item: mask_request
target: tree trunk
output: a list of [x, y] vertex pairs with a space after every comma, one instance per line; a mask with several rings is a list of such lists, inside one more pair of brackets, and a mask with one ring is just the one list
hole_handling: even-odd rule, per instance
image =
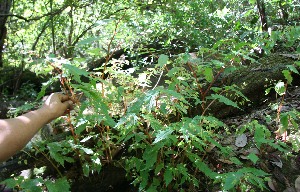
[[12, 2], [12, 0], [0, 0], [0, 67], [3, 67], [2, 53], [3, 51], [4, 41], [6, 37], [7, 31], [6, 26], [5, 28], [5, 23], [6, 23]]
[[284, 1], [280, 0], [279, 3], [279, 5], [282, 15], [281, 14], [283, 22], [285, 24], [288, 22], [289, 14], [287, 10], [287, 8], [285, 4], [284, 6]]
[[257, 1], [257, 6], [259, 11], [261, 24], [262, 28], [262, 31], [267, 32], [268, 30], [267, 17], [265, 8], [265, 4], [264, 0], [257, 0], [256, 3]]

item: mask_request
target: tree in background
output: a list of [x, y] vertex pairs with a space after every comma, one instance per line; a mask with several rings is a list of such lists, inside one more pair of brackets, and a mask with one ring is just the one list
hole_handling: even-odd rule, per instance
[[5, 38], [6, 38], [7, 30], [6, 26], [5, 26], [8, 16], [12, 2], [12, 0], [1, 0], [0, 3], [0, 67], [3, 67], [2, 54]]

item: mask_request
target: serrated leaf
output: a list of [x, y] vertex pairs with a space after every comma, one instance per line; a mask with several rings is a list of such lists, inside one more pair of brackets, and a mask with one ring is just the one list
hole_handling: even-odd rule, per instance
[[207, 67], [207, 69], [206, 67], [204, 71], [204, 75], [205, 79], [209, 82], [212, 82], [214, 79], [213, 71], [211, 67]]
[[291, 71], [295, 73], [300, 75], [298, 71], [295, 66], [291, 65], [287, 65], [287, 68]]
[[90, 170], [90, 166], [86, 163], [84, 163], [82, 167], [83, 172], [86, 177], [89, 176]]
[[287, 113], [282, 113], [280, 116], [280, 121], [282, 125], [285, 130], [288, 128], [289, 120], [289, 118], [287, 117], [289, 117]]
[[42, 191], [41, 187], [37, 186], [44, 181], [40, 178], [35, 178], [37, 179], [26, 179], [22, 182], [20, 186], [22, 186], [20, 187], [27, 190], [25, 191], [36, 192], [42, 192]]
[[231, 172], [233, 173], [228, 173], [226, 174], [226, 178], [224, 182], [223, 190], [228, 191], [233, 188], [234, 188], [236, 184], [240, 182], [240, 178], [244, 175], [242, 173], [236, 172]]
[[269, 130], [267, 130], [264, 126], [260, 125], [256, 122], [255, 121], [254, 128], [255, 129], [254, 138], [255, 142], [259, 150], [261, 145], [261, 144], [270, 142], [271, 141], [266, 138], [269, 138], [271, 134]]
[[80, 83], [81, 81], [80, 76], [82, 76], [89, 77], [89, 73], [88, 72], [73, 65], [67, 64], [63, 64], [63, 67], [68, 70], [68, 72], [72, 75], [73, 75], [74, 80]]
[[213, 99], [217, 99], [218, 101], [230, 106], [232, 106], [236, 108], [241, 109], [236, 103], [225, 97], [221, 95], [217, 94], [211, 94], [211, 96]]
[[49, 143], [47, 147], [49, 149], [50, 155], [52, 158], [63, 166], [65, 161], [70, 162], [74, 162], [74, 159], [72, 157], [64, 156], [61, 154], [61, 150], [62, 152], [63, 150], [59, 143], [55, 142], [51, 143]]
[[99, 48], [93, 48], [95, 49], [90, 49], [86, 51], [87, 53], [93, 56], [97, 56], [100, 55], [101, 49]]
[[270, 87], [265, 90], [265, 95], [268, 95], [270, 92], [272, 88], [273, 87]]
[[251, 153], [247, 156], [255, 165], [256, 163], [259, 159], [254, 153]]
[[91, 44], [93, 42], [102, 39], [99, 37], [89, 37], [89, 38], [82, 40], [77, 43], [77, 45], [82, 45]]
[[143, 106], [144, 104], [146, 109], [149, 113], [156, 104], [156, 99], [159, 93], [159, 91], [157, 90], [149, 90], [151, 91], [147, 91], [145, 95], [141, 95], [143, 96], [137, 98], [137, 99], [128, 109], [128, 113], [139, 113]]
[[166, 186], [168, 186], [171, 182], [173, 178], [172, 174], [172, 170], [169, 168], [168, 167], [165, 171], [164, 176], [164, 178]]
[[243, 165], [243, 164], [239, 159], [235, 157], [232, 157], [230, 158], [231, 162], [232, 162], [237, 165]]
[[227, 67], [225, 68], [223, 73], [226, 75], [228, 74], [232, 74], [233, 72], [237, 70], [237, 68], [233, 66], [229, 66], [231, 67]]
[[53, 84], [56, 80], [55, 78], [52, 78], [47, 81], [48, 82], [42, 83], [42, 87], [40, 92], [39, 92], [36, 100], [40, 100], [45, 94], [46, 91], [49, 86]]
[[94, 153], [93, 150], [83, 147], [80, 148], [87, 154], [93, 154]]
[[56, 182], [49, 181], [49, 180], [45, 182], [45, 184], [49, 192], [66, 192], [70, 191], [70, 184], [68, 182], [66, 178], [61, 178], [55, 181]]
[[156, 163], [157, 159], [158, 150], [157, 147], [149, 146], [147, 146], [143, 154], [143, 158], [146, 162], [144, 170], [146, 170], [150, 168]]
[[169, 57], [167, 55], [161, 54], [159, 57], [158, 61], [158, 65], [161, 67], [162, 67], [166, 64], [167, 64]]
[[164, 169], [164, 163], [161, 163], [157, 165], [155, 169], [155, 172], [154, 172], [156, 176], [162, 169], [163, 167]]
[[290, 71], [287, 70], [283, 70], [282, 72], [287, 81], [288, 84], [291, 84], [293, 79], [291, 75]]
[[153, 143], [154, 144], [169, 137], [169, 135], [171, 135], [173, 131], [172, 129], [169, 129], [165, 130], [159, 130], [158, 134], [157, 134], [155, 139]]
[[198, 155], [190, 153], [187, 154], [187, 155], [190, 160], [195, 163], [196, 167], [207, 176], [212, 179], [215, 179], [218, 174], [212, 171], [207, 164], [206, 164], [199, 159], [201, 159]]

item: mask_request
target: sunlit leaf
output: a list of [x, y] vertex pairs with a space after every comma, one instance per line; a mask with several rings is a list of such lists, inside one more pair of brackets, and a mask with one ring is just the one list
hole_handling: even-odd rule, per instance
[[61, 178], [56, 180], [54, 181], [56, 182], [53, 182], [49, 180], [45, 182], [47, 188], [49, 192], [60, 192], [64, 191], [66, 192], [70, 191], [70, 185], [67, 180], [66, 178]]
[[212, 82], [214, 80], [213, 69], [211, 67], [207, 67], [206, 69], [205, 67], [204, 74], [205, 78], [208, 82]]
[[90, 44], [94, 42], [95, 41], [97, 41], [101, 39], [100, 37], [89, 37], [89, 38], [82, 40], [77, 43], [77, 45], [81, 45], [79, 46], [83, 45]]
[[172, 129], [168, 129], [166, 130], [160, 130], [156, 136], [156, 137], [153, 143], [154, 144], [160, 141], [168, 138], [170, 134], [171, 135], [173, 131]]
[[280, 82], [282, 81], [278, 82], [275, 86], [275, 89], [276, 93], [280, 95], [280, 96], [284, 95], [286, 90], [284, 82]]
[[166, 64], [167, 64], [168, 60], [169, 59], [167, 55], [162, 54], [162, 56], [161, 54], [158, 60], [158, 64], [161, 68], [162, 67]]

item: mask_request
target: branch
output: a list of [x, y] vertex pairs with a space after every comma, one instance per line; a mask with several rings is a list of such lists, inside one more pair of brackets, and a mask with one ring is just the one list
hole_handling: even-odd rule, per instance
[[47, 20], [47, 22], [43, 25], [42, 29], [38, 35], [33, 45], [32, 46], [32, 50], [35, 50], [37, 44], [40, 38], [45, 31], [49, 23], [49, 20]]
[[31, 21], [30, 20], [22, 16], [13, 14], [0, 14], [0, 17], [16, 17], [23, 20], [27, 22]]

